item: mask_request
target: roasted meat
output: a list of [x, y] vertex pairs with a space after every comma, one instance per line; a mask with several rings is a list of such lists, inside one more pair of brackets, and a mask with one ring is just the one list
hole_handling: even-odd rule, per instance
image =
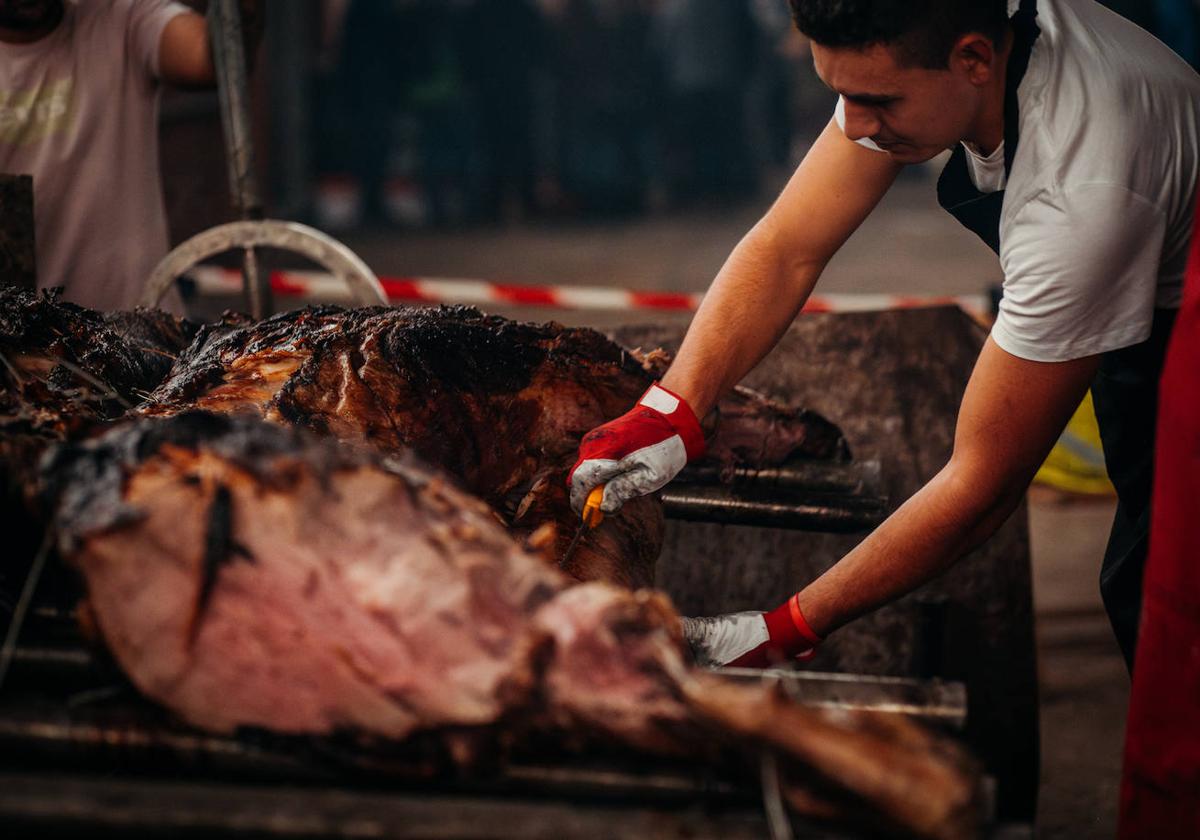
[[55, 291], [34, 292], [13, 287], [0, 287], [0, 458], [11, 470], [25, 474], [48, 443], [61, 441], [93, 421], [112, 419], [143, 400], [167, 375], [180, 351], [190, 343], [196, 327], [161, 311], [149, 310], [103, 314], [60, 300]]
[[197, 724], [217, 731], [255, 723], [285, 732], [327, 732], [347, 726], [399, 738], [420, 727], [494, 722], [505, 708], [507, 694], [527, 692], [525, 635], [530, 615], [561, 586], [559, 574], [525, 555], [495, 522], [485, 506], [425, 472], [395, 464], [385, 468], [342, 445], [317, 446], [289, 430], [242, 418], [191, 412], [165, 421], [122, 427], [89, 444], [60, 450], [49, 468], [50, 485], [59, 488], [57, 539], [86, 579], [90, 604], [117, 659], [142, 691]]
[[805, 808], [862, 815], [922, 837], [967, 837], [975, 820], [975, 776], [960, 751], [910, 724], [870, 715], [834, 715], [797, 706], [764, 684], [737, 685], [689, 668], [676, 614], [663, 596], [596, 583], [578, 584], [514, 542], [485, 506], [411, 460], [399, 461], [249, 417], [194, 412], [124, 423], [92, 441], [60, 448], [46, 466], [46, 486], [55, 511], [59, 552], [86, 580], [91, 611], [114, 658], [143, 693], [203, 728], [228, 732], [242, 726], [320, 735], [346, 730], [392, 739], [459, 726], [590, 734], [644, 752], [712, 758], [714, 745], [777, 752], [800, 787], [791, 788], [791, 801]]
[[115, 418], [140, 401], [166, 377], [180, 351], [192, 341], [194, 326], [157, 309], [103, 314], [60, 300], [55, 290], [38, 292], [0, 285], [0, 528], [6, 536], [6, 550], [0, 553], [0, 618], [41, 538], [40, 512], [32, 505], [37, 462], [47, 447], [77, 434], [94, 423]]
[[[568, 503], [565, 480], [583, 434], [626, 411], [647, 388], [662, 363], [662, 354], [634, 355], [595, 331], [515, 322], [462, 307], [345, 310], [329, 306], [285, 314], [254, 324], [207, 327], [141, 412], [158, 417], [192, 409], [253, 412], [268, 419], [367, 444], [383, 452], [412, 451], [453, 475], [465, 489], [485, 500], [516, 534], [531, 535], [550, 522], [557, 526], [548, 553], [561, 558], [578, 522]], [[815, 415], [793, 413], [748, 392], [740, 392], [723, 409], [728, 420], [719, 424], [710, 448], [719, 464], [777, 464], [791, 457], [842, 457], [846, 445], [835, 427]], [[661, 507], [653, 498], [628, 503], [620, 515], [584, 538], [567, 571], [581, 580], [607, 580], [631, 587], [651, 586], [662, 533]]]

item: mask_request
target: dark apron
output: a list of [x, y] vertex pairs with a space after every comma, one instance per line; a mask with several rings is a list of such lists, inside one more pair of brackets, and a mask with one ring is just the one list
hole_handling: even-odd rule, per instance
[[[1141, 582], [1147, 551], [1158, 384], [1175, 312], [1158, 311], [1150, 337], [1145, 343], [1104, 354], [1092, 390], [1109, 475], [1118, 493], [1119, 505], [1102, 566], [1101, 589], [1104, 603], [1127, 664], [1132, 668], [1141, 602]], [[981, 193], [971, 181], [964, 148], [959, 143], [937, 184], [939, 204], [998, 254], [1000, 250], [1000, 224], [1005, 192]], [[1036, 0], [1023, 0], [1011, 21], [1015, 37], [1006, 77], [1004, 147], [1006, 175], [1011, 173], [1019, 138], [1019, 105], [1017, 93], [1041, 29], [1037, 25]]]

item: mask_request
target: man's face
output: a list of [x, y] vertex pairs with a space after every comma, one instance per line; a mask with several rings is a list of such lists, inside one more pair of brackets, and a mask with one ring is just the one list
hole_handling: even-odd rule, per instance
[[19, 30], [34, 30], [54, 22], [61, 13], [62, 0], [0, 0], [0, 27]]
[[898, 61], [896, 48], [878, 45], [866, 49], [830, 48], [813, 43], [812, 50], [816, 71], [825, 84], [842, 96], [845, 102], [845, 134], [851, 140], [869, 138], [891, 155], [895, 162], [909, 164], [927, 161], [967, 137], [981, 107], [983, 92], [963, 71], [950, 69], [934, 70], [904, 66]]

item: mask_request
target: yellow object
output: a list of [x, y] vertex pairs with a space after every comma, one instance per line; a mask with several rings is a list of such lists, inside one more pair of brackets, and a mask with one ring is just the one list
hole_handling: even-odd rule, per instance
[[583, 509], [582, 516], [583, 523], [589, 529], [593, 529], [599, 526], [604, 519], [604, 515], [600, 508], [604, 493], [605, 485], [599, 485], [590, 492], [587, 498]]
[[600, 508], [604, 493], [604, 484], [594, 488], [587, 497], [581, 516], [581, 521], [574, 536], [560, 561], [561, 566], [566, 567], [585, 532], [593, 529], [600, 525], [604, 518], [604, 515]]
[[1099, 430], [1091, 395], [1089, 391], [1034, 479], [1037, 483], [1072, 493], [1091, 495], [1111, 495], [1115, 492], [1106, 471]]

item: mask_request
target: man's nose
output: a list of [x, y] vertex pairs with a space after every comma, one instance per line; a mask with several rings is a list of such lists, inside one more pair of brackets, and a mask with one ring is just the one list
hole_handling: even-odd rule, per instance
[[881, 123], [872, 108], [856, 104], [847, 100], [845, 104], [845, 121], [844, 132], [848, 139], [855, 141], [865, 138], [871, 138], [877, 135], [881, 127]]

